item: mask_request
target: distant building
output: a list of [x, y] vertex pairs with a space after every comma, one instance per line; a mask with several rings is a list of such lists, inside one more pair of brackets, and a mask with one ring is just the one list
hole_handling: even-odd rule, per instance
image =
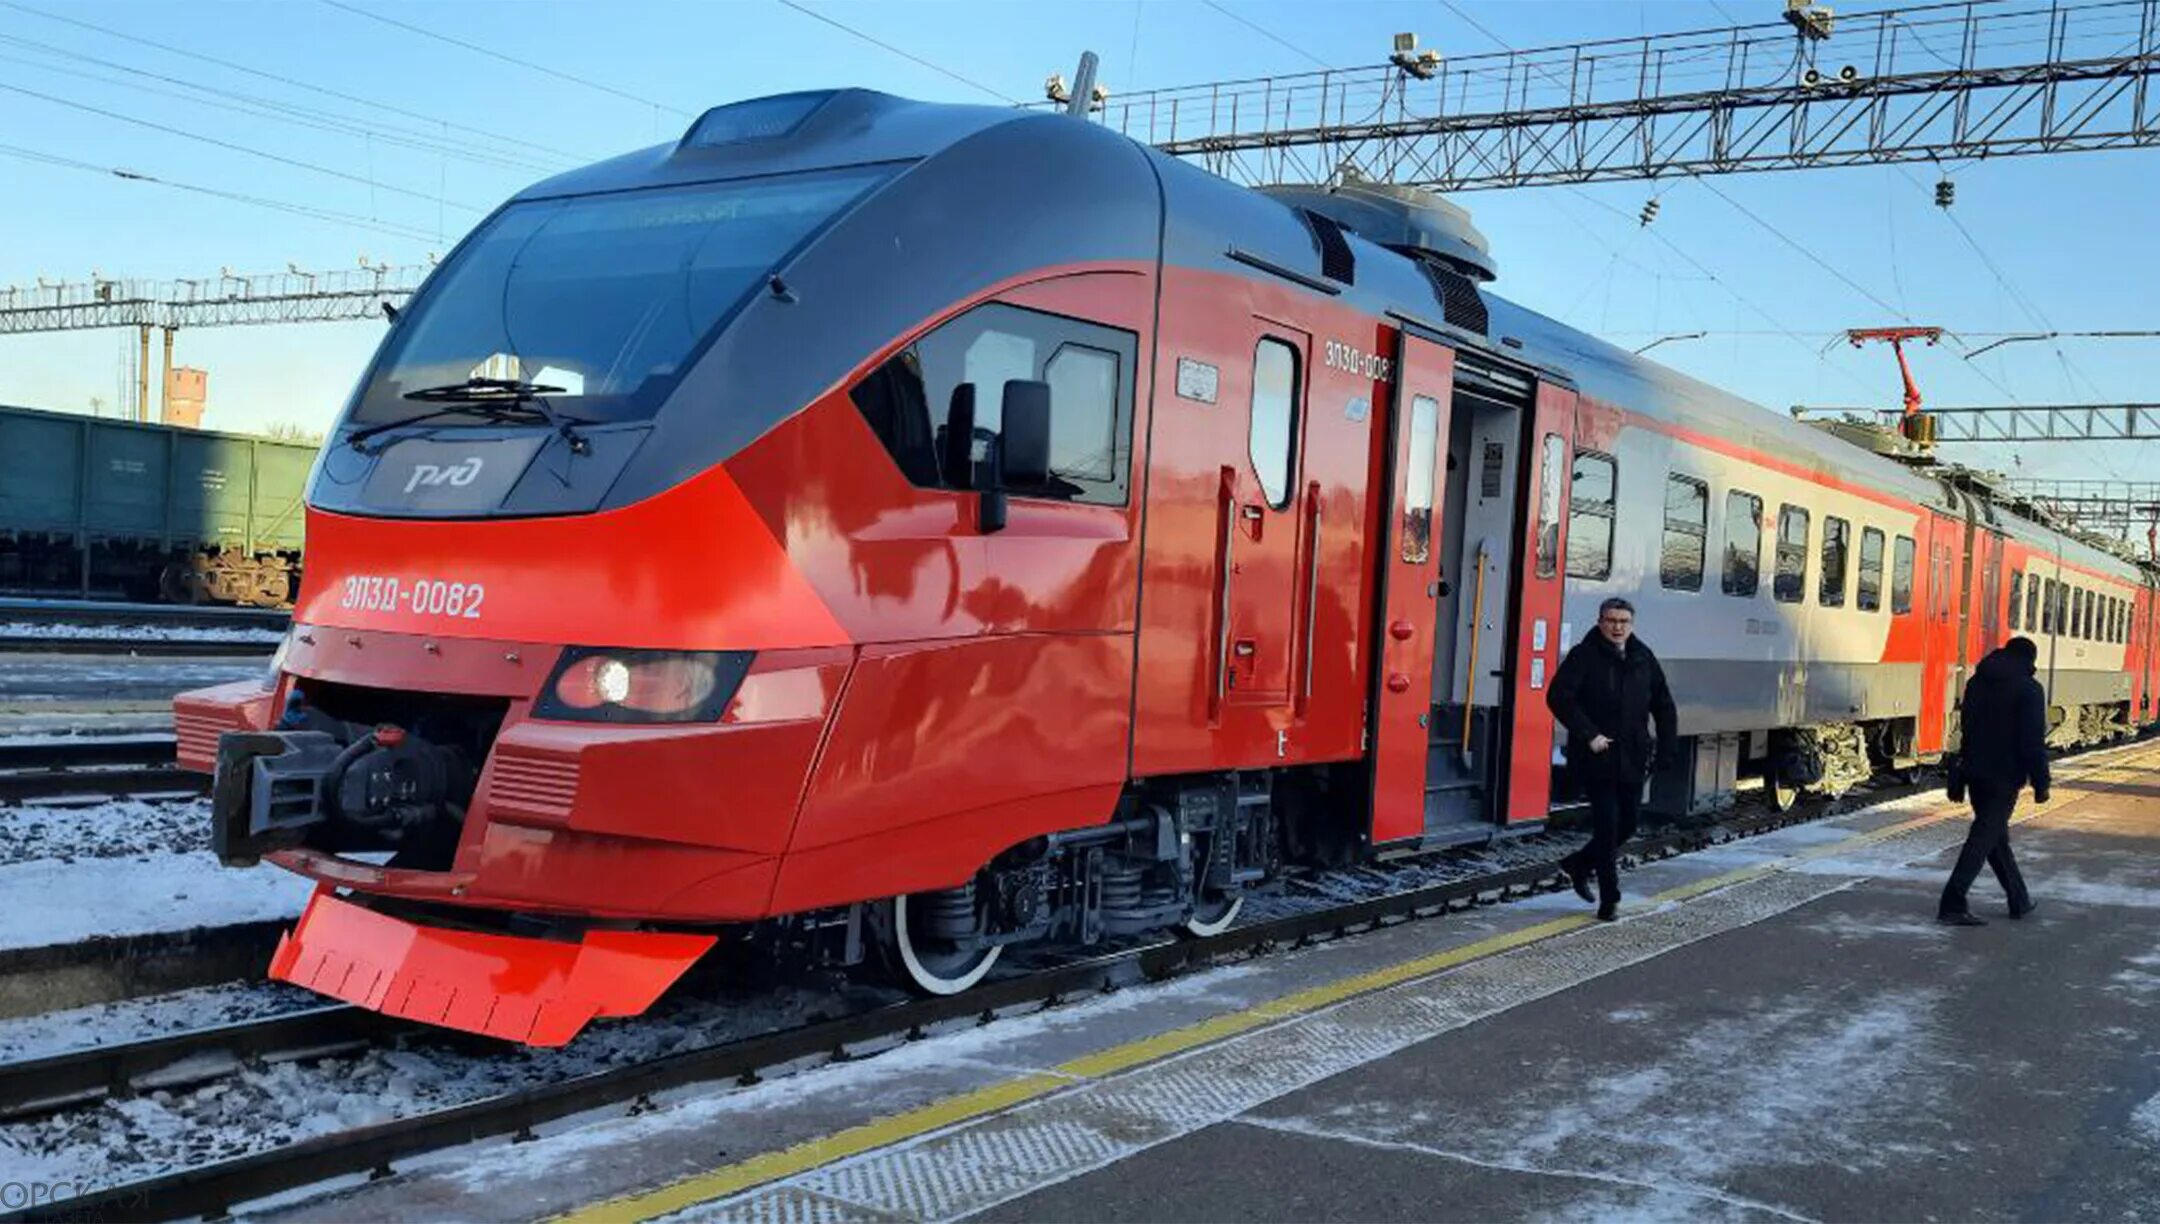
[[190, 428], [200, 428], [207, 392], [207, 372], [200, 368], [176, 367], [170, 370], [164, 390], [162, 424]]

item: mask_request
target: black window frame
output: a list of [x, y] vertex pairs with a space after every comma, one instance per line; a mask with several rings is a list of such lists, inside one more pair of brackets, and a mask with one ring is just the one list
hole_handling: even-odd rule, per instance
[[1917, 551], [1916, 541], [1910, 536], [1898, 535], [1894, 538], [1891, 583], [1891, 611], [1893, 615], [1909, 614], [1912, 609], [1912, 600]]
[[[1027, 335], [1037, 343], [1033, 377], [1044, 380], [1050, 365], [1071, 348], [1107, 353], [1117, 359], [1110, 481], [1053, 469], [1053, 484], [1041, 489], [1008, 488], [1009, 495], [1022, 499], [1122, 507], [1130, 505], [1135, 386], [1139, 348], [1136, 333], [1094, 321], [997, 300], [979, 304], [922, 332], [850, 388], [850, 398], [900, 474], [916, 488], [962, 492], [975, 484], [972, 470], [963, 483], [944, 471], [944, 434], [957, 381], [938, 389], [928, 385], [932, 373], [925, 369], [924, 346], [936, 348], [973, 330], [978, 335], [1002, 320], [1006, 333]], [[899, 425], [891, 405], [867, 397], [900, 395], [911, 381], [926, 417], [926, 435], [899, 441], [891, 431]], [[991, 390], [977, 386], [975, 404], [977, 431], [987, 430], [986, 420], [1001, 421], [1003, 386]], [[1059, 406], [1052, 402], [1053, 438]]]
[[[1248, 392], [1248, 465], [1268, 507], [1277, 511], [1285, 510], [1295, 499], [1301, 460], [1300, 442], [1305, 394], [1306, 372], [1302, 348], [1294, 340], [1272, 333], [1264, 333], [1255, 341]], [[1260, 460], [1254, 449], [1252, 425], [1258, 404], [1260, 385], [1261, 356], [1272, 345], [1289, 355], [1291, 364], [1289, 380], [1290, 401], [1282, 473], [1282, 488], [1279, 500], [1268, 492], [1266, 476], [1260, 471]]]
[[[1858, 610], [1869, 612], [1880, 611], [1882, 604], [1884, 567], [1887, 542], [1885, 534], [1881, 529], [1869, 526], [1862, 529], [1855, 589], [1855, 605]], [[1870, 541], [1874, 542], [1875, 552], [1872, 570], [1872, 590], [1870, 584], [1870, 567], [1868, 549]]]
[[[1721, 586], [1723, 594], [1752, 599], [1760, 590], [1761, 547], [1763, 528], [1763, 501], [1761, 497], [1741, 489], [1728, 489], [1724, 521], [1724, 541]], [[1752, 522], [1752, 548], [1746, 555], [1745, 582], [1736, 573], [1735, 561], [1742, 555], [1735, 548], [1733, 527], [1737, 521]], [[1746, 512], [1742, 519], [1736, 519], [1735, 510], [1745, 508]]]
[[[1701, 591], [1709, 533], [1709, 486], [1705, 480], [1669, 471], [1665, 484], [1666, 496], [1659, 554], [1660, 585], [1666, 589], [1695, 592]], [[1676, 525], [1672, 515], [1672, 496], [1676, 487], [1684, 487], [1699, 498], [1700, 519], [1692, 524], [1683, 521]], [[1668, 563], [1676, 534], [1682, 541], [1693, 539], [1693, 562], [1691, 575], [1685, 567], [1671, 568]]]
[[[1610, 577], [1617, 526], [1617, 511], [1619, 492], [1617, 458], [1609, 453], [1577, 449], [1570, 465], [1570, 488], [1567, 537], [1564, 546], [1566, 577], [1602, 582]], [[1577, 569], [1576, 548], [1582, 539], [1578, 521], [1583, 518], [1599, 518], [1605, 522], [1604, 549], [1596, 571]], [[1576, 486], [1583, 465], [1603, 462], [1607, 470], [1612, 497], [1605, 501], [1586, 501], [1578, 496]]]
[[[1773, 596], [1777, 602], [1799, 603], [1804, 602], [1808, 567], [1808, 543], [1812, 536], [1812, 515], [1808, 508], [1787, 503], [1780, 506], [1774, 556]], [[1788, 543], [1786, 527], [1788, 521], [1796, 518], [1801, 528], [1799, 543]], [[1797, 559], [1797, 568], [1788, 574], [1788, 558]]]
[[[1833, 515], [1825, 515], [1825, 528], [1819, 547], [1821, 567], [1817, 585], [1819, 606], [1841, 608], [1846, 606], [1852, 555], [1851, 524], [1849, 520]], [[1832, 586], [1832, 557], [1833, 543], [1837, 552], [1836, 581]]]

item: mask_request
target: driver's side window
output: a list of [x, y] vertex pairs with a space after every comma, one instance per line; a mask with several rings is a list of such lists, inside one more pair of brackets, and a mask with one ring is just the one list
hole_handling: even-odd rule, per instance
[[1000, 429], [1004, 383], [1040, 379], [1051, 390], [1050, 482], [1020, 495], [1099, 504], [1125, 505], [1129, 482], [1134, 360], [1138, 344], [1132, 333], [1061, 316], [995, 303], [977, 307], [925, 334], [862, 380], [850, 395], [903, 474], [919, 488], [967, 488], [964, 474], [944, 471], [947, 431], [956, 388], [974, 385], [975, 437], [970, 451], [975, 462], [984, 458], [986, 440]]

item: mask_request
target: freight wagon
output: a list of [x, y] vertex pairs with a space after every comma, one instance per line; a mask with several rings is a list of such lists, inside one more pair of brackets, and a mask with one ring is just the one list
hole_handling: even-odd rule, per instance
[[0, 590], [13, 594], [127, 598], [140, 601], [226, 602], [265, 607], [289, 606], [297, 584], [304, 530], [303, 489], [316, 449], [312, 444], [0, 406]]

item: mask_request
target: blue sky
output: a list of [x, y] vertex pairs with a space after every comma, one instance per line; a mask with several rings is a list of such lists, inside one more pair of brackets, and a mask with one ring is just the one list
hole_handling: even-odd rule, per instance
[[[712, 104], [785, 90], [850, 83], [933, 100], [996, 101], [989, 93], [859, 40], [776, 0], [402, 3], [350, 0], [351, 5], [608, 87], [595, 88], [424, 37], [320, 0], [102, 3], [27, 0], [0, 6], [0, 144], [353, 216], [394, 234], [0, 155], [0, 285], [104, 275], [163, 277], [420, 260], [447, 247], [499, 199], [555, 168], [676, 137], [693, 113]], [[1697, 181], [1461, 194], [1494, 244], [1503, 295], [1633, 348], [1662, 333], [1711, 332], [1658, 348], [1660, 360], [1770, 406], [1898, 402], [1890, 354], [1829, 344], [1836, 329], [1900, 322], [1869, 294], [1918, 322], [1978, 333], [2155, 327], [2160, 251], [2148, 228], [2160, 153], [2132, 151], [2001, 160], [1956, 168], [1957, 214], [2024, 301], [2015, 300], [1932, 203], [1933, 167], [1876, 167], [1723, 177], [1714, 184], [1760, 223]], [[801, 1], [808, 7], [999, 93], [1033, 101], [1045, 76], [1094, 48], [1112, 91], [1379, 62], [1399, 29], [1450, 55], [1495, 50], [1493, 42], [1440, 3], [1387, 0], [1095, 0], [1079, 3]], [[183, 331], [178, 360], [211, 370], [211, 427], [326, 426], [382, 331], [379, 323]], [[1952, 346], [1915, 353], [1916, 373], [1931, 403], [2152, 401], [2160, 340], [2014, 344], [1969, 364]], [[1457, 8], [1516, 47], [1776, 19], [1783, 0], [1458, 0]], [[127, 332], [0, 338], [0, 401], [86, 411], [93, 396], [116, 402]], [[2160, 478], [2160, 453], [2150, 444], [1960, 448], [1957, 458], [2039, 474]], [[261, 101], [316, 108], [478, 148], [489, 161], [266, 118]], [[53, 13], [371, 101], [352, 103], [39, 16]], [[234, 91], [234, 110], [206, 105], [149, 73]], [[83, 105], [245, 146], [279, 161], [82, 110]], [[1653, 190], [1662, 198], [1654, 237], [1633, 219]], [[1818, 264], [1770, 234], [1772, 227], [1811, 251]]]

